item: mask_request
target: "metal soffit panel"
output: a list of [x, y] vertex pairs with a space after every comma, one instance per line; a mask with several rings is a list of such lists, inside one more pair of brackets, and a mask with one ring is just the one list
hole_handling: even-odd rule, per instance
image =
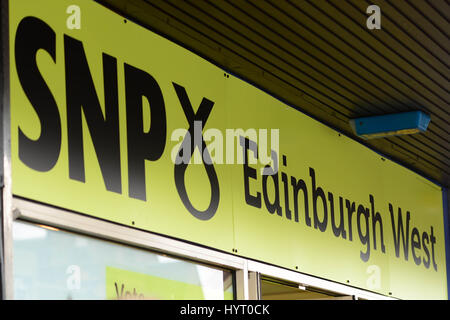
[[[96, 0], [111, 9], [161, 34], [277, 97], [285, 102], [348, 135], [413, 170], [447, 187], [450, 183], [449, 103], [450, 99], [449, 70], [449, 25], [450, 7], [447, 0], [311, 0], [307, 1], [281, 0], [182, 0]], [[351, 118], [400, 112], [420, 109], [431, 116], [430, 126], [425, 133], [363, 141], [354, 135], [348, 123]], [[368, 30], [366, 9], [373, 3], [381, 8], [381, 30]]]

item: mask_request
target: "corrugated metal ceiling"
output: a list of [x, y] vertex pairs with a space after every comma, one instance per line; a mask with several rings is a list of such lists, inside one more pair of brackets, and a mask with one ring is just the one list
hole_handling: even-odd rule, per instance
[[[102, 4], [163, 35], [269, 92], [290, 104], [414, 170], [448, 187], [450, 183], [449, 102], [449, 23], [450, 7], [446, 0], [372, 0], [313, 0], [309, 1], [243, 0], [97, 0]], [[348, 123], [350, 118], [399, 112], [409, 110], [422, 110], [431, 115], [431, 122], [426, 133], [364, 141], [355, 137]], [[371, 3], [381, 7], [381, 30], [368, 30], [366, 9]]]

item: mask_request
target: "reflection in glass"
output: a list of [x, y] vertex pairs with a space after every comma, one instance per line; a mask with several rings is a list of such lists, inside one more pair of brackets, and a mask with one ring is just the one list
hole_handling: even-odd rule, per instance
[[13, 226], [14, 248], [14, 299], [178, 299], [233, 299], [233, 289], [232, 272], [178, 259], [136, 248], [43, 226], [22, 222], [15, 222]]

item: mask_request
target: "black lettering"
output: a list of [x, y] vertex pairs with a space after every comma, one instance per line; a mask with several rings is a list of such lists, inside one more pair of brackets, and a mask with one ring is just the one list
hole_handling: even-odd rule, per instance
[[381, 249], [384, 254], [385, 252], [385, 248], [383, 232], [383, 228], [382, 219], [380, 213], [375, 211], [374, 200], [373, 196], [369, 194], [369, 198], [371, 203], [372, 215], [373, 241], [373, 245], [375, 250], [377, 249], [376, 228], [377, 222], [379, 225], [381, 244]]
[[432, 255], [433, 267], [437, 272], [437, 266], [435, 258], [435, 253], [434, 246], [436, 242], [436, 239], [433, 233], [433, 227], [431, 227], [430, 239], [431, 243], [432, 251]]
[[285, 206], [285, 210], [286, 218], [290, 220], [292, 219], [292, 216], [291, 211], [289, 207], [289, 202], [288, 183], [288, 178], [287, 176], [283, 171], [281, 175], [282, 179], [284, 188]]
[[398, 218], [397, 233], [395, 227], [395, 221], [393, 209], [393, 205], [389, 204], [389, 209], [391, 218], [392, 226], [394, 241], [395, 252], [397, 257], [401, 256], [400, 255], [400, 237], [401, 235], [404, 252], [404, 256], [406, 261], [408, 260], [409, 240], [409, 236], [408, 238], [409, 232], [410, 213], [411, 212], [407, 211], [406, 224], [406, 237], [405, 235], [405, 231], [403, 228], [403, 224], [401, 208], [398, 208]]
[[330, 203], [330, 207], [331, 223], [333, 232], [336, 237], [342, 236], [343, 239], [346, 239], [346, 234], [344, 222], [344, 220], [343, 198], [339, 196], [340, 210], [340, 218], [339, 227], [336, 226], [336, 224], [334, 212], [334, 202], [333, 195], [330, 191], [328, 194], [328, 199]]
[[416, 265], [420, 265], [421, 263], [421, 257], [417, 256], [415, 250], [416, 249], [421, 249], [420, 236], [419, 232], [417, 228], [413, 228], [411, 234], [411, 246], [412, 254], [414, 261]]
[[257, 144], [247, 138], [240, 136], [240, 144], [243, 148], [243, 160], [244, 158], [243, 166], [245, 195], [245, 199], [246, 203], [257, 208], [261, 208], [261, 193], [259, 192], [256, 193], [256, 196], [251, 195], [250, 192], [249, 179], [251, 178], [256, 180], [257, 176], [257, 172], [256, 169], [249, 167], [248, 162], [248, 150], [251, 150], [257, 159], [258, 155]]
[[305, 222], [307, 226], [311, 226], [311, 219], [309, 214], [308, 201], [308, 195], [306, 183], [301, 179], [300, 178], [297, 182], [295, 177], [291, 176], [291, 184], [293, 188], [294, 209], [294, 213], [295, 221], [297, 222], [299, 221], [298, 206], [298, 194], [299, 190], [302, 190], [304, 198], [305, 216]]
[[[313, 210], [314, 224], [314, 228], [319, 229], [322, 233], [326, 230], [328, 218], [326, 198], [323, 190], [320, 186], [316, 188], [316, 185], [315, 172], [313, 168], [310, 168], [310, 176], [312, 180], [312, 192]], [[323, 205], [323, 219], [321, 222], [318, 216], [317, 207], [317, 198], [320, 197], [322, 201]]]
[[[145, 201], [146, 197], [145, 166], [145, 160], [154, 161], [158, 160], [163, 153], [165, 147], [166, 137], [166, 116], [164, 100], [160, 87], [154, 78], [150, 75], [143, 71], [125, 63], [124, 65], [126, 102], [127, 113], [127, 132], [128, 164], [129, 196], [131, 197]], [[151, 126], [149, 132], [144, 132], [143, 125], [143, 96], [147, 99], [151, 108], [150, 119]]]
[[[369, 223], [370, 213], [369, 209], [364, 207], [363, 205], [359, 205], [358, 207], [357, 214], [357, 225], [359, 237], [362, 244], [366, 246], [366, 252], [364, 252], [360, 251], [360, 258], [365, 262], [367, 262], [370, 256], [370, 244]], [[363, 235], [361, 228], [361, 216], [365, 217], [365, 232]]]
[[[280, 205], [279, 194], [279, 186], [278, 175], [277, 173], [273, 173], [269, 175], [267, 174], [263, 175], [262, 181], [263, 193], [265, 204], [268, 211], [272, 214], [276, 211], [279, 216], [282, 216], [282, 209]], [[275, 197], [273, 202], [270, 201], [268, 193], [267, 186], [268, 177], [271, 177], [273, 181], [274, 185], [274, 187]], [[270, 169], [271, 167], [270, 165], [266, 165], [265, 168]]]
[[[430, 257], [430, 253], [428, 248], [427, 246], [429, 243], [429, 238], [427, 233], [425, 232], [423, 232], [422, 237], [422, 245], [424, 250], [427, 257], [427, 260], [423, 259], [423, 263], [426, 268], [429, 269], [431, 261]], [[427, 244], [426, 246], [425, 241], [426, 239]]]
[[45, 172], [51, 170], [58, 160], [61, 146], [61, 122], [58, 108], [55, 100], [50, 90], [42, 76], [38, 68], [36, 61], [36, 55], [38, 50], [43, 49], [50, 55], [54, 62], [56, 62], [56, 39], [55, 32], [44, 22], [34, 17], [25, 17], [19, 24], [17, 30], [15, 40], [15, 57], [17, 74], [22, 87], [27, 97], [39, 118], [41, 131], [38, 139], [29, 139], [19, 127], [18, 140], [18, 154], [21, 161], [29, 167], [35, 170]]
[[349, 240], [352, 241], [352, 215], [355, 211], [355, 202], [351, 202], [348, 200], [346, 200], [346, 204], [348, 216], [349, 234]]
[[104, 181], [107, 190], [118, 193], [122, 192], [120, 153], [118, 103], [117, 64], [115, 58], [103, 53], [103, 67], [105, 106], [105, 117], [103, 115], [85, 54], [82, 42], [65, 35], [64, 38], [65, 60], [68, 139], [69, 173], [70, 178], [78, 181], [85, 182], [85, 175], [82, 120], [82, 114], [84, 114], [100, 167]]
[[124, 285], [125, 284], [122, 284], [121, 289], [119, 294], [119, 290], [118, 287], [117, 282], [114, 282], [117, 298], [117, 299], [121, 299], [123, 297]]

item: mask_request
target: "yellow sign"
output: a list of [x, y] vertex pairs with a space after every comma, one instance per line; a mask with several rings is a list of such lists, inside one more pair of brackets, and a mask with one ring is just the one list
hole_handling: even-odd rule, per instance
[[447, 298], [444, 230], [441, 188], [432, 183], [286, 105], [179, 46], [123, 18], [92, 1], [15, 0], [10, 2], [10, 54], [11, 130], [13, 194], [134, 227], [175, 237], [313, 275], [400, 298]]
[[[205, 299], [204, 290], [212, 290], [208, 288], [204, 289], [198, 285], [180, 281], [158, 277], [151, 275], [121, 269], [107, 266], [105, 274], [106, 276], [106, 299], [111, 300], [198, 300]], [[233, 299], [233, 293], [228, 291], [224, 291], [224, 299], [229, 300]]]

